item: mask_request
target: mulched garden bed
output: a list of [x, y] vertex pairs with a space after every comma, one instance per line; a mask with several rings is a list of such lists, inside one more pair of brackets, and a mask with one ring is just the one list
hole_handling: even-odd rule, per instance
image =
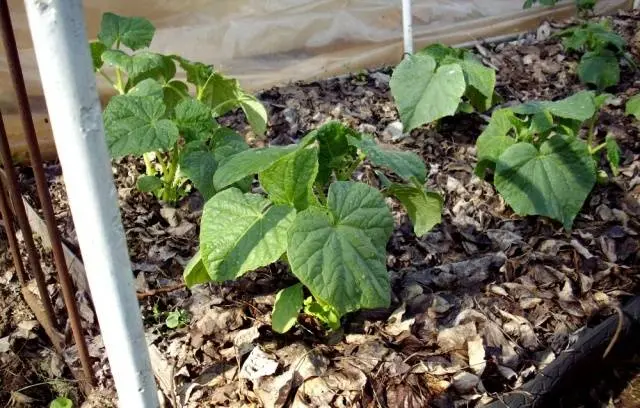
[[[474, 176], [475, 142], [488, 117], [472, 113], [442, 120], [438, 126], [425, 126], [403, 137], [389, 89], [390, 68], [318, 82], [294, 84], [267, 90], [258, 95], [270, 112], [270, 126], [266, 139], [255, 139], [239, 116], [224, 117], [223, 123], [236, 129], [254, 144], [290, 144], [329, 119], [334, 119], [376, 136], [379, 141], [420, 153], [430, 168], [429, 185], [445, 197], [442, 223], [421, 239], [415, 237], [407, 217], [395, 206], [396, 229], [388, 245], [387, 264], [393, 284], [392, 308], [347, 315], [341, 332], [328, 335], [310, 318], [283, 336], [270, 329], [270, 313], [276, 292], [294, 281], [281, 266], [260, 269], [233, 283], [203, 285], [190, 290], [180, 287], [183, 267], [198, 248], [198, 225], [204, 200], [196, 193], [183, 200], [178, 208], [169, 208], [135, 189], [135, 179], [145, 170], [141, 161], [125, 160], [113, 166], [129, 248], [147, 331], [154, 348], [166, 363], [167, 400], [188, 407], [215, 406], [371, 407], [478, 406], [522, 385], [555, 359], [561, 351], [569, 349], [581, 332], [616, 314], [615, 309], [640, 291], [640, 122], [624, 115], [624, 102], [640, 90], [639, 73], [623, 70], [620, 84], [609, 91], [616, 95], [614, 104], [605, 108], [600, 115], [597, 137], [613, 132], [622, 149], [621, 172], [608, 184], [595, 187], [569, 233], [545, 217], [516, 217], [490, 184]], [[507, 102], [520, 102], [535, 99], [561, 99], [583, 88], [575, 77], [576, 57], [564, 53], [560, 42], [549, 34], [570, 23], [544, 24], [536, 31], [509, 43], [476, 46], [475, 51], [497, 71], [497, 90]], [[553, 403], [563, 407], [594, 406], [615, 402], [619, 407], [633, 406], [633, 386], [624, 387], [640, 370], [637, 350], [616, 363], [593, 367], [594, 379], [585, 374], [581, 388], [568, 390]], [[60, 229], [71, 248], [77, 244], [66, 200], [60, 166], [47, 164]], [[631, 52], [640, 57], [636, 36], [640, 20], [639, 12], [621, 12], [612, 19], [615, 29], [629, 41]], [[168, 329], [164, 323], [166, 312], [186, 310], [190, 319], [186, 328]], [[101, 385], [112, 386], [105, 357], [95, 363]], [[34, 184], [28, 169], [21, 171], [23, 188], [34, 196]], [[100, 351], [99, 339], [92, 339], [92, 347]], [[169, 287], [174, 290], [154, 293], [155, 289]]]

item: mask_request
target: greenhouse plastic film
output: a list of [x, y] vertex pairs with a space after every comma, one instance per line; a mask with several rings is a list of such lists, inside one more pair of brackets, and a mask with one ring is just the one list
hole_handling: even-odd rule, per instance
[[[402, 16], [400, 0], [220, 0], [188, 0], [173, 2], [155, 0], [113, 1], [85, 0], [83, 4], [88, 32], [94, 36], [98, 33], [102, 13], [109, 12], [129, 16], [141, 16], [150, 19], [157, 29], [151, 48], [157, 52], [178, 54], [187, 58], [213, 64], [220, 71], [238, 78], [243, 86], [249, 89], [258, 90], [295, 80], [306, 80], [329, 77], [363, 69], [396, 64], [402, 56]], [[568, 17], [576, 13], [570, 2], [553, 8], [537, 7], [524, 11], [520, 0], [413, 0], [413, 29], [416, 49], [433, 42], [458, 45], [504, 37], [533, 29], [544, 19]], [[38, 136], [46, 158], [53, 158], [55, 153], [30, 38], [22, 0], [10, 0], [10, 5]], [[3, 113], [12, 147], [18, 159], [24, 158], [25, 145], [7, 68], [4, 62], [0, 67], [0, 109]], [[598, 13], [608, 13], [632, 4], [626, 0], [603, 0], [598, 3]], [[103, 103], [114, 92], [107, 83], [99, 82]]]

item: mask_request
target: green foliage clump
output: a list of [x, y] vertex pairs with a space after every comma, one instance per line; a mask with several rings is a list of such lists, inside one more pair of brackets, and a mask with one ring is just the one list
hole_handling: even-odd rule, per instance
[[[199, 251], [186, 267], [184, 277], [188, 286], [212, 281], [219, 282], [236, 279], [248, 272], [280, 260], [288, 264], [292, 274], [301, 282], [278, 293], [273, 314], [273, 328], [284, 333], [294, 325], [301, 310], [316, 317], [331, 328], [338, 328], [342, 315], [359, 309], [385, 307], [390, 303], [390, 284], [386, 264], [386, 245], [393, 229], [394, 222], [384, 195], [395, 197], [404, 205], [418, 235], [423, 235], [440, 221], [442, 201], [439, 195], [424, 188], [427, 172], [425, 164], [417, 155], [381, 146], [370, 136], [361, 134], [337, 122], [330, 122], [308, 134], [296, 145], [249, 149], [233, 155], [220, 166], [213, 179], [217, 192], [205, 205], [202, 217]], [[374, 168], [389, 171], [395, 183], [378, 171], [383, 188], [382, 192], [365, 183], [351, 181], [354, 172], [366, 158]], [[263, 193], [246, 193], [232, 186], [240, 180], [253, 179], [257, 175]], [[305, 289], [312, 295], [305, 299]]]
[[[151, 44], [155, 31], [154, 26], [144, 18], [124, 17], [111, 13], [104, 13], [97, 41], [90, 42], [90, 47], [95, 71], [109, 81], [118, 94], [110, 100], [104, 111], [104, 122], [108, 146], [113, 158], [131, 155], [144, 157], [146, 174], [137, 180], [137, 186], [142, 191], [152, 193], [165, 202], [174, 203], [185, 194], [188, 180], [208, 198], [216, 192], [212, 184], [213, 176], [219, 164], [232, 154], [248, 148], [243, 138], [229, 129], [221, 127], [215, 119], [237, 108], [241, 108], [255, 133], [265, 133], [267, 118], [266, 110], [256, 98], [242, 89], [237, 80], [225, 77], [211, 66], [174, 55], [165, 55], [145, 50]], [[183, 71], [186, 81], [177, 78], [178, 67]]]
[[496, 98], [494, 91], [496, 79], [494, 70], [485, 66], [468, 51], [445, 46], [441, 44], [432, 44], [416, 54], [407, 56], [394, 70], [390, 83], [391, 92], [398, 107], [400, 118], [407, 132], [420, 126], [460, 112], [485, 111], [493, 105]]
[[[579, 14], [591, 12], [594, 8], [596, 4], [596, 0], [575, 0], [576, 8]], [[523, 7], [524, 9], [528, 9], [537, 3], [538, 3], [544, 6], [555, 6], [559, 0], [525, 0]]]
[[[565, 99], [553, 102], [545, 101], [534, 101], [494, 111], [488, 125], [476, 142], [478, 161], [475, 174], [484, 178], [487, 169], [493, 170], [495, 187], [515, 212], [521, 215], [543, 215], [562, 222], [566, 229], [570, 229], [576, 216], [596, 182], [598, 174], [597, 170], [601, 150], [605, 149], [606, 156], [613, 173], [617, 174], [620, 156], [617, 144], [612, 136], [608, 135], [600, 145], [595, 143], [594, 129], [600, 107], [606, 102], [610, 95], [606, 94], [597, 95], [592, 91], [581, 91]], [[580, 138], [580, 131], [584, 125], [588, 126], [586, 141]]]
[[619, 83], [620, 77], [620, 68], [619, 61], [623, 58], [633, 65], [633, 60], [626, 52], [626, 41], [619, 35], [611, 30], [607, 22], [603, 21], [598, 23], [588, 22], [562, 31], [556, 35], [562, 38], [563, 45], [568, 52], [582, 53], [577, 70], [578, 75], [582, 83], [595, 86], [600, 92]]

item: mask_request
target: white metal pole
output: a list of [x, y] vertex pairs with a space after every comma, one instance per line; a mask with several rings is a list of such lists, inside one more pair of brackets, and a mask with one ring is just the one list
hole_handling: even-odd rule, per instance
[[404, 50], [404, 54], [413, 54], [413, 44], [412, 21], [412, 7], [411, 0], [402, 0], [402, 12], [403, 28]]
[[111, 166], [105, 139], [100, 105], [87, 40], [81, 0], [25, 0], [28, 19], [58, 155], [63, 171], [65, 185], [94, 303], [117, 391], [120, 407], [145, 408], [158, 406], [157, 392], [152, 372], [124, 234], [119, 211]]

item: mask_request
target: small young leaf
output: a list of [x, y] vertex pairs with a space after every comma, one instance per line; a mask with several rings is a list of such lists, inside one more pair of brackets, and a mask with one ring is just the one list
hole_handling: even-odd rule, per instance
[[91, 41], [90, 44], [90, 49], [94, 70], [94, 71], [98, 71], [103, 65], [102, 54], [108, 49], [102, 42], [98, 41]]
[[596, 169], [586, 144], [582, 140], [562, 135], [555, 135], [541, 145], [540, 150], [528, 143], [518, 143], [507, 149], [498, 160], [494, 182], [497, 189], [514, 211], [521, 215], [542, 215], [561, 221], [566, 229], [570, 229], [576, 216], [594, 185], [596, 180]]
[[311, 146], [313, 147], [299, 149], [279, 159], [268, 168], [259, 174], [259, 179], [262, 186], [267, 193], [272, 201], [277, 204], [287, 204], [295, 208], [299, 211], [303, 210], [312, 205], [317, 205], [318, 201], [313, 193], [313, 185], [318, 172], [318, 146]]
[[582, 83], [595, 85], [599, 90], [603, 90], [617, 84], [620, 79], [620, 69], [617, 56], [612, 52], [608, 50], [604, 50], [597, 52], [588, 52], [583, 55], [578, 66], [578, 75]]
[[490, 101], [491, 101], [494, 91], [496, 80], [496, 74], [494, 70], [485, 66], [480, 62], [474, 59], [468, 59], [460, 60], [459, 64], [461, 65], [467, 85], [472, 87]]
[[220, 164], [220, 166], [214, 177], [214, 185], [217, 190], [221, 190], [230, 185], [248, 176], [252, 176], [265, 170], [282, 157], [296, 149], [296, 145], [280, 146], [247, 150], [234, 155]]
[[213, 177], [217, 167], [217, 163], [212, 152], [203, 150], [197, 150], [193, 151], [187, 151], [182, 153], [180, 159], [180, 170], [182, 174], [186, 176], [201, 193], [205, 200], [209, 200], [214, 195], [216, 191], [213, 184]]
[[214, 125], [210, 108], [204, 104], [193, 98], [185, 98], [178, 103], [175, 108], [175, 123], [183, 136], [187, 142], [198, 140], [205, 141], [209, 139], [212, 135]]
[[402, 151], [388, 147], [383, 147], [377, 143], [370, 137], [364, 137], [360, 140], [352, 140], [352, 144], [355, 144], [367, 157], [373, 165], [389, 169], [405, 180], [409, 180], [413, 177], [417, 178], [420, 183], [425, 183], [427, 171], [426, 167], [422, 159], [416, 154], [412, 152]]
[[185, 281], [186, 286], [189, 288], [195, 285], [210, 282], [211, 280], [203, 262], [201, 256], [200, 251], [198, 251], [190, 261], [186, 265], [183, 273], [183, 277]]
[[214, 73], [213, 66], [205, 64], [198, 62], [194, 62], [184, 58], [174, 55], [170, 57], [177, 61], [181, 67], [186, 73], [187, 78], [187, 82], [192, 84], [199, 88], [205, 85], [208, 78]]
[[294, 326], [297, 321], [298, 314], [303, 306], [303, 289], [302, 284], [298, 283], [278, 292], [276, 296], [272, 314], [272, 328], [279, 333], [284, 333], [288, 331]]
[[516, 139], [508, 135], [514, 127], [513, 121], [515, 117], [513, 113], [510, 109], [498, 109], [493, 112], [491, 119], [488, 125], [476, 141], [476, 148], [478, 160], [475, 171], [477, 176], [484, 179], [486, 169], [488, 168], [493, 170], [498, 159], [503, 152], [512, 145], [516, 143]]
[[134, 51], [141, 48], [149, 47], [151, 43], [155, 31], [154, 27], [148, 19], [136, 17], [124, 17], [111, 13], [103, 13], [100, 30], [98, 36], [99, 40], [109, 48], [120, 43], [128, 47]]
[[432, 57], [436, 62], [437, 64], [441, 64], [445, 59], [449, 57], [455, 59], [459, 59], [460, 55], [460, 50], [452, 47], [447, 46], [441, 43], [435, 43], [427, 46], [418, 53], [421, 54], [425, 54]]
[[326, 210], [315, 207], [311, 207], [299, 213], [289, 231], [287, 255], [293, 274], [310, 290], [314, 297], [321, 300], [335, 308], [339, 315], [363, 308], [387, 307], [390, 301], [390, 289], [389, 276], [386, 269], [386, 245], [393, 228], [393, 219], [380, 192], [363, 183], [345, 182], [336, 182], [330, 185]]
[[52, 401], [51, 402], [49, 406], [49, 408], [73, 408], [73, 401], [65, 397], [58, 397]]
[[161, 179], [155, 176], [143, 175], [137, 179], [136, 185], [138, 189], [142, 192], [147, 193], [153, 192], [159, 190], [163, 185]]
[[400, 117], [407, 132], [427, 123], [455, 114], [461, 98], [465, 91], [466, 85], [461, 66], [457, 64], [442, 65], [436, 69], [436, 60], [427, 54], [414, 54], [406, 58], [395, 68], [390, 81], [391, 92], [397, 104]]
[[620, 163], [620, 156], [621, 154], [620, 149], [613, 135], [607, 134], [605, 139], [606, 147], [606, 156], [613, 174], [614, 176], [618, 176]]
[[136, 96], [146, 96], [155, 97], [159, 99], [163, 99], [163, 89], [162, 85], [153, 79], [149, 78], [142, 81], [136, 84], [135, 86], [128, 90], [127, 95]]
[[164, 63], [164, 59], [162, 55], [150, 52], [140, 52], [133, 55], [129, 55], [119, 50], [108, 50], [102, 53], [102, 58], [105, 63], [118, 68], [125, 72], [129, 78], [130, 86], [132, 86], [162, 69]]
[[221, 73], [213, 73], [205, 82], [206, 85], [202, 88], [202, 94], [199, 99], [206, 104], [212, 109], [214, 116], [221, 116], [231, 111], [239, 106], [239, 97], [242, 92], [240, 88], [239, 83], [236, 79], [224, 77]]
[[309, 297], [304, 300], [304, 313], [314, 317], [326, 325], [332, 330], [336, 330], [340, 329], [341, 324], [339, 312], [336, 309], [320, 300], [317, 300], [312, 297]]
[[138, 155], [157, 150], [165, 150], [171, 147], [177, 142], [179, 135], [178, 129], [172, 121], [167, 119], [162, 119], [165, 111], [165, 107], [161, 99], [152, 97], [144, 97], [125, 95], [119, 95], [112, 97], [104, 112], [104, 119], [107, 142], [112, 156], [117, 157], [128, 155]]
[[200, 250], [203, 262], [211, 278], [219, 282], [235, 279], [247, 272], [274, 262], [284, 253], [287, 247], [287, 233], [296, 213], [294, 209], [285, 205], [274, 205], [268, 200], [259, 195], [250, 193], [244, 194], [236, 188], [229, 188], [218, 193], [206, 203], [203, 211], [200, 236]]
[[423, 236], [436, 225], [441, 222], [441, 217], [443, 200], [439, 194], [430, 191], [426, 191], [422, 188], [413, 185], [393, 184], [388, 189], [389, 193], [393, 195], [400, 201], [407, 211], [407, 213], [414, 226], [414, 233], [419, 237]]
[[625, 109], [625, 113], [627, 116], [632, 115], [637, 119], [640, 120], [640, 93], [639, 93], [635, 95], [631, 97], [630, 97], [626, 103]]
[[258, 135], [265, 135], [267, 124], [267, 112], [263, 104], [254, 96], [243, 92], [238, 99], [241, 107], [253, 131]]

